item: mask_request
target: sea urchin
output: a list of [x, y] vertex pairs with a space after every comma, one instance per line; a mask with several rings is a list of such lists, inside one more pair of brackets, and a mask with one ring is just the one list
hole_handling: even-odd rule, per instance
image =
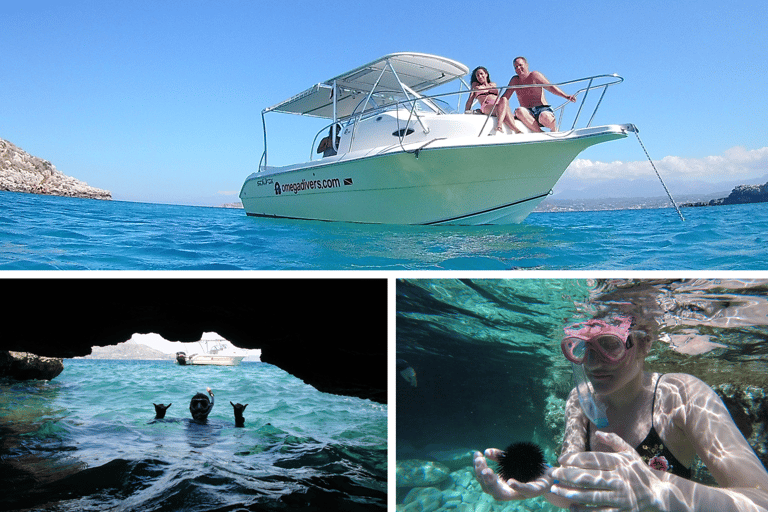
[[512, 444], [503, 452], [498, 461], [498, 475], [505, 481], [512, 478], [522, 483], [529, 482], [538, 478], [543, 475], [547, 467], [542, 449], [536, 444], [529, 442], [518, 442]]

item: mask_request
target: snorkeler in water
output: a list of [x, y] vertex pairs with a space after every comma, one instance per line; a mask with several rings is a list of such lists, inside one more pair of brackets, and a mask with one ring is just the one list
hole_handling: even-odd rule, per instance
[[[502, 451], [494, 448], [475, 454], [474, 464], [476, 476], [484, 491], [498, 500], [519, 500], [542, 496], [554, 505], [573, 510], [618, 510], [747, 511], [768, 510], [768, 473], [733, 421], [722, 401], [707, 384], [693, 376], [679, 373], [661, 374], [644, 372], [644, 363], [653, 342], [652, 329], [625, 315], [583, 322], [566, 328], [560, 349], [573, 366], [575, 386], [566, 403], [564, 436], [559, 464], [534, 481], [523, 483], [511, 479], [504, 481], [487, 465], [487, 458], [497, 462]], [[693, 460], [697, 454], [720, 486], [713, 487], [690, 480]]]
[[198, 393], [191, 399], [189, 408], [193, 418], [198, 421], [205, 421], [212, 409], [214, 404], [214, 394], [209, 386], [206, 390], [210, 397], [210, 401], [206, 395], [202, 393]]

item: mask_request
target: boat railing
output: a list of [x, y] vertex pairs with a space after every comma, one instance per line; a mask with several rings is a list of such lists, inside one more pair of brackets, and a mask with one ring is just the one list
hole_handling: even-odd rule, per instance
[[[581, 95], [581, 100], [578, 104], [578, 108], [569, 131], [576, 129], [579, 120], [589, 97], [590, 91], [599, 91], [600, 95], [592, 110], [590, 117], [584, 127], [590, 127], [604, 98], [608, 88], [624, 81], [622, 77], [616, 74], [602, 74], [558, 83], [542, 84], [530, 84], [499, 87], [499, 99], [507, 90], [515, 90], [528, 88], [567, 87], [582, 83], [586, 85], [576, 91], [573, 95], [577, 98]], [[557, 125], [558, 131], [562, 130], [562, 122], [565, 109], [571, 102], [567, 100], [559, 105], [551, 107], [558, 118]], [[432, 98], [466, 94], [467, 90], [430, 96]], [[486, 116], [486, 122], [483, 126], [478, 136], [482, 134], [487, 123], [493, 115], [495, 108]]]
[[[402, 145], [405, 135], [409, 133], [408, 128], [419, 122], [427, 133], [428, 131], [421, 118], [419, 103], [429, 106], [425, 110], [433, 111], [436, 107], [441, 114], [451, 113], [441, 106], [450, 104], [450, 98], [457, 97], [457, 106], [461, 105], [462, 96], [471, 92], [461, 80], [460, 90], [426, 96], [418, 95], [409, 97], [395, 103], [369, 108], [361, 101], [365, 108], [359, 112], [345, 119], [333, 121], [321, 128], [314, 137], [310, 151], [310, 161], [314, 159], [318, 138], [322, 133], [327, 133], [334, 123], [342, 124], [342, 129], [352, 125], [353, 132], [347, 144], [351, 147], [357, 126], [360, 122], [388, 111], [402, 109], [409, 112], [408, 118], [400, 132], [399, 141]], [[575, 130], [585, 109], [590, 93], [594, 91], [593, 95], [599, 93], [599, 97], [593, 107], [589, 119], [583, 127], [590, 127], [604, 98], [609, 87], [620, 83], [625, 80], [617, 74], [602, 74], [558, 83], [540, 84], [530, 84], [499, 87], [499, 98], [508, 90], [548, 87], [570, 88], [575, 84], [585, 84], [572, 95], [581, 99], [569, 130]], [[561, 132], [565, 109], [571, 102], [567, 100], [561, 104], [552, 107], [556, 117], [556, 128]], [[495, 110], [494, 108], [486, 119], [478, 135], [482, 135]], [[337, 147], [337, 155], [350, 149]], [[259, 166], [260, 172], [266, 168], [261, 165], [265, 159], [263, 154]]]

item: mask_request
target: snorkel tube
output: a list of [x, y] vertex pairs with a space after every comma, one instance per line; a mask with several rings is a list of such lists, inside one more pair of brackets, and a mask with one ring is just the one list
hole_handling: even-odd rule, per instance
[[594, 392], [593, 388], [586, 375], [582, 365], [572, 363], [574, 386], [576, 389], [580, 405], [587, 418], [596, 425], [598, 429], [602, 429], [608, 426], [608, 421], [606, 413], [606, 405], [597, 398]]

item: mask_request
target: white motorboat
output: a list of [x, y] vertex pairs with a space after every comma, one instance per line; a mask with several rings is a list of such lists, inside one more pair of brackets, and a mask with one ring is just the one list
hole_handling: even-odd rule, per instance
[[[623, 138], [636, 129], [632, 124], [590, 126], [609, 86], [624, 81], [617, 75], [600, 75], [555, 85], [583, 87], [575, 94], [581, 98], [570, 129], [562, 130], [564, 104], [554, 108], [561, 128], [556, 132], [533, 133], [517, 121], [521, 134], [515, 134], [505, 126], [503, 134], [496, 131], [496, 118], [463, 112], [463, 106], [469, 87], [462, 78], [469, 70], [461, 63], [438, 56], [415, 53], [394, 53], [321, 83], [262, 112], [265, 149], [257, 171], [247, 178], [239, 195], [248, 216], [370, 223], [431, 225], [450, 224], [509, 224], [522, 222], [549, 193], [570, 164], [584, 149], [599, 143]], [[269, 167], [265, 115], [273, 111], [329, 119], [311, 144], [309, 161], [282, 167]], [[339, 132], [334, 156], [314, 157], [319, 137], [337, 128]], [[576, 127], [591, 90], [598, 92], [589, 98], [594, 110], [585, 127]], [[421, 93], [457, 80], [460, 90], [428, 96]], [[449, 108], [447, 100], [455, 101], [456, 109]]]
[[176, 360], [179, 365], [207, 365], [230, 366], [238, 366], [246, 356], [232, 353], [231, 349], [223, 339], [215, 340], [202, 340], [198, 342], [202, 349], [202, 353], [196, 353], [188, 355], [184, 352], [176, 352]]

